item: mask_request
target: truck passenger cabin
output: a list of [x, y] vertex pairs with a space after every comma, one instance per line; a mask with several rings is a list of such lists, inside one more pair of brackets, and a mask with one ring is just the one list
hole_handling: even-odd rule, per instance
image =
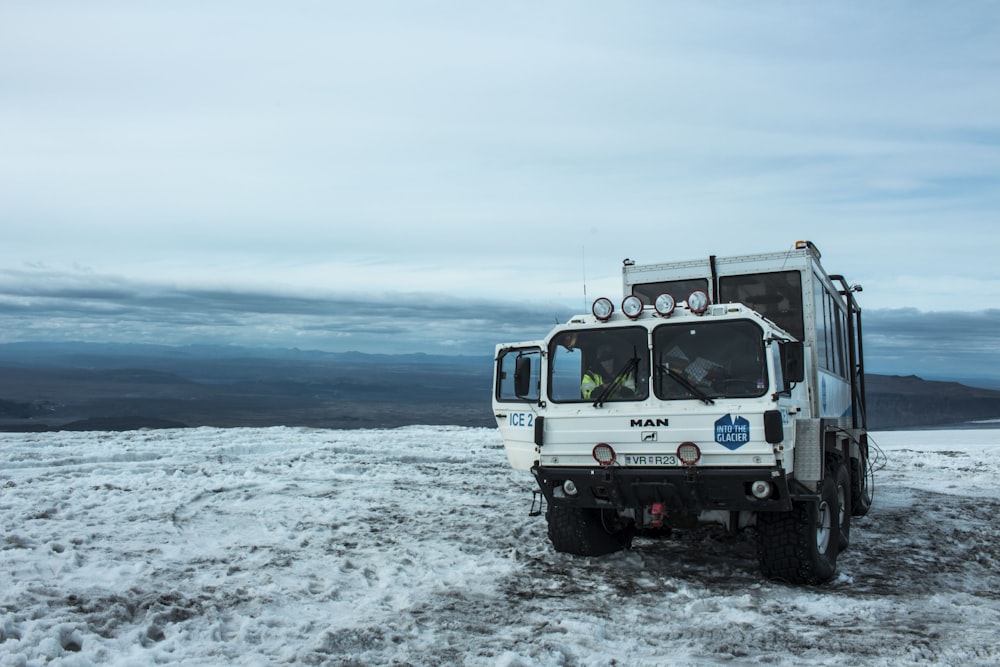
[[[826, 403], [829, 409], [821, 412], [823, 417], [839, 417], [859, 412], [858, 407], [864, 404], [864, 379], [860, 311], [852, 294], [861, 287], [848, 285], [841, 275], [828, 276], [819, 262], [821, 253], [810, 241], [798, 241], [792, 253], [786, 252], [719, 258], [712, 256], [704, 260], [638, 266], [626, 259], [623, 271], [625, 293], [636, 295], [647, 305], [653, 304], [660, 294], [670, 294], [678, 304], [697, 289], [709, 294], [713, 304], [742, 304], [754, 310], [811, 348], [811, 360], [816, 371], [844, 384], [845, 390], [836, 401]], [[843, 400], [847, 395], [851, 396], [852, 409]], [[852, 427], [861, 426], [856, 419]]]

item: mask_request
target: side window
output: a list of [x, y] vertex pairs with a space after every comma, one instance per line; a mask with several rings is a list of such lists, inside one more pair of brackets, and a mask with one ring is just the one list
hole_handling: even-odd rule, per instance
[[537, 401], [540, 396], [540, 382], [541, 378], [540, 365], [541, 356], [539, 348], [514, 348], [503, 350], [498, 357], [496, 373], [497, 377], [496, 395], [499, 400], [508, 401]]
[[845, 378], [849, 378], [847, 342], [845, 333], [846, 325], [846, 313], [838, 297], [827, 288], [818, 276], [813, 275], [816, 322], [816, 358], [821, 368]]
[[841, 307], [835, 308], [836, 316], [836, 338], [838, 354], [838, 364], [837, 371], [840, 376], [849, 380], [847, 342], [845, 334], [846, 322], [846, 313]]
[[819, 366], [824, 369], [829, 369], [828, 357], [829, 353], [828, 344], [828, 333], [826, 316], [827, 310], [826, 305], [826, 292], [822, 283], [818, 277], [814, 275], [813, 278], [816, 334], [816, 346], [815, 353]]

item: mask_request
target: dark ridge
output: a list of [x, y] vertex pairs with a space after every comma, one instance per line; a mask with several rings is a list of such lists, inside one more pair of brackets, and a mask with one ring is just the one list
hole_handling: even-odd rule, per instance
[[870, 427], [874, 429], [909, 428], [928, 426], [958, 425], [978, 421], [1000, 418], [1000, 391], [966, 386], [957, 382], [924, 380], [916, 376], [893, 376], [867, 375], [866, 380], [867, 401]]
[[[491, 407], [492, 359], [423, 355], [377, 355], [197, 346], [190, 347], [0, 344], [0, 431], [93, 430], [122, 430], [139, 428], [303, 426], [321, 428], [390, 428], [412, 424], [496, 427]], [[867, 375], [869, 425], [873, 430], [955, 425], [1000, 417], [1000, 391], [973, 387], [951, 381], [929, 381], [915, 376]]]

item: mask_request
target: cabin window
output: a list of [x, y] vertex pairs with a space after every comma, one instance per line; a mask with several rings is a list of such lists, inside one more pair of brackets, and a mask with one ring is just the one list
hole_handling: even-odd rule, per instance
[[676, 303], [686, 302], [690, 294], [696, 290], [700, 290], [711, 296], [707, 278], [677, 280], [633, 285], [632, 294], [640, 297], [644, 304], [649, 305], [653, 304], [658, 296], [664, 293], [670, 294]]
[[503, 350], [498, 357], [496, 396], [499, 401], [536, 401], [540, 398], [541, 358], [541, 352], [539, 348], [515, 348]]
[[804, 340], [803, 310], [801, 277], [799, 271], [778, 272], [728, 276], [721, 276], [719, 280], [720, 303], [741, 303], [751, 308], [776, 324], [800, 341]]

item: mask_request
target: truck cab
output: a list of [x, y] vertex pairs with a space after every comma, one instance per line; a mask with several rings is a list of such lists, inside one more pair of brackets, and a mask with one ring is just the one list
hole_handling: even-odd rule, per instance
[[[493, 407], [510, 465], [533, 475], [546, 510], [549, 538], [557, 551], [596, 556], [629, 547], [635, 535], [661, 535], [694, 522], [714, 522], [734, 531], [755, 527], [761, 568], [768, 577], [813, 584], [833, 577], [839, 552], [849, 544], [850, 517], [864, 515], [870, 503], [860, 337], [860, 311], [846, 282], [823, 272], [816, 247], [804, 241], [789, 252], [640, 266], [626, 259], [623, 268], [623, 296], [618, 309], [610, 298], [595, 299], [590, 313], [575, 316], [537, 341], [496, 346]], [[787, 549], [790, 540], [803, 548]]]

